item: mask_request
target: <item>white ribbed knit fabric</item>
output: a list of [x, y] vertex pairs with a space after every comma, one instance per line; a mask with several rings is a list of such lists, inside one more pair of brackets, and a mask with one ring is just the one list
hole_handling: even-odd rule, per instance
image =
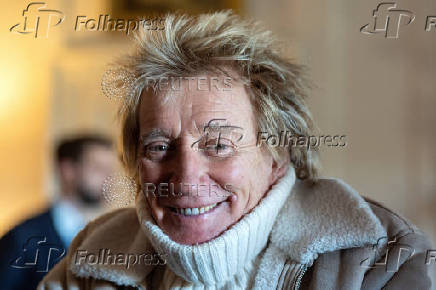
[[141, 194], [136, 201], [137, 213], [143, 229], [156, 251], [167, 255], [167, 265], [162, 275], [155, 275], [162, 281], [152, 281], [162, 289], [176, 289], [180, 288], [187, 289], [237, 289], [246, 288], [254, 283], [256, 271], [273, 225], [278, 214], [285, 201], [290, 194], [295, 181], [295, 170], [291, 167], [283, 178], [279, 180], [253, 210], [221, 235], [213, 240], [197, 245], [182, 245], [171, 240], [157, 225], [151, 215], [145, 198]]

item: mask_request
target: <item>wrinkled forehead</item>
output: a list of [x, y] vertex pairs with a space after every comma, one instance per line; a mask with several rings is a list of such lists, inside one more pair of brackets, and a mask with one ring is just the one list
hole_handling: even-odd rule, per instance
[[142, 131], [152, 128], [161, 127], [173, 127], [177, 125], [179, 129], [196, 127], [201, 129], [213, 119], [219, 119], [226, 123], [242, 127], [246, 129], [253, 129], [254, 123], [254, 115], [253, 108], [245, 88], [242, 82], [233, 81], [230, 88], [224, 89], [217, 86], [204, 90], [199, 90], [194, 78], [188, 81], [186, 80], [181, 81], [181, 88], [162, 91], [149, 89], [141, 94], [141, 101], [139, 113], [139, 122]]

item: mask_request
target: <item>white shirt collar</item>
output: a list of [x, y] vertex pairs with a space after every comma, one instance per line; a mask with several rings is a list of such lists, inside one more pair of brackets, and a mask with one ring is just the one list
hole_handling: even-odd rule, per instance
[[64, 245], [69, 246], [69, 245], [75, 236], [84, 226], [86, 222], [83, 217], [80, 211], [69, 201], [60, 199], [54, 203], [52, 207], [53, 221], [55, 229], [59, 235]]

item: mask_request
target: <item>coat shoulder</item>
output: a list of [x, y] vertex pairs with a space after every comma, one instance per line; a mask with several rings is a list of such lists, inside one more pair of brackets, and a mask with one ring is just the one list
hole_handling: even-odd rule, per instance
[[[372, 237], [378, 237], [375, 241], [351, 245], [331, 251], [326, 251], [320, 254], [306, 276], [303, 284], [309, 289], [314, 289], [328, 284], [327, 288], [368, 289], [430, 289], [431, 282], [428, 275], [427, 253], [431, 246], [429, 239], [420, 229], [407, 219], [382, 204], [360, 194], [342, 181], [333, 179], [325, 179], [315, 186], [314, 191], [321, 196], [326, 195], [326, 190], [334, 194], [327, 194], [330, 200], [334, 200], [335, 205], [345, 202], [345, 214], [336, 215], [337, 220], [344, 220], [351, 223], [348, 212], [353, 212], [359, 209], [366, 208], [366, 214], [384, 230]], [[360, 214], [356, 221], [356, 231], [362, 228], [362, 220], [366, 217]], [[341, 277], [335, 280], [325, 279], [325, 277]], [[342, 206], [338, 206], [335, 212], [339, 214]], [[351, 202], [347, 199], [354, 196], [353, 200], [358, 202]], [[372, 228], [367, 228], [366, 232], [371, 232]]]
[[[112, 238], [119, 236], [128, 237], [136, 234], [139, 229], [139, 221], [136, 212], [135, 208], [122, 208], [106, 213], [90, 222], [86, 226], [76, 237], [73, 242], [77, 239], [83, 242], [87, 240], [91, 240], [96, 241], [101, 238], [102, 239], [107, 238], [106, 234], [108, 235], [110, 234]], [[75, 244], [77, 246], [77, 240]]]
[[[119, 265], [111, 263], [95, 263], [86, 259], [91, 255], [100, 257], [101, 253], [107, 256], [122, 253], [146, 253], [150, 251], [150, 245], [142, 232], [135, 208], [123, 208], [105, 214], [88, 223], [85, 228], [80, 231], [73, 240], [67, 254], [46, 276], [40, 284], [38, 289], [63, 289], [62, 285], [77, 286], [81, 289], [94, 289], [97, 284], [118, 285], [118, 287], [122, 285], [136, 284], [138, 277], [137, 273], [126, 273], [123, 265]], [[115, 286], [106, 289], [118, 289]]]
[[425, 235], [419, 228], [406, 218], [400, 214], [390, 209], [381, 203], [366, 197], [364, 197], [365, 201], [369, 204], [371, 209], [380, 221], [383, 226], [387, 232], [387, 236], [393, 237], [394, 236], [399, 236], [409, 234], [416, 234]]

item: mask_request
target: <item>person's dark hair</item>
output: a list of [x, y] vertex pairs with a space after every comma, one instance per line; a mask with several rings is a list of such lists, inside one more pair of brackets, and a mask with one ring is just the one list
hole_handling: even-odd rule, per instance
[[96, 145], [103, 146], [108, 148], [112, 148], [112, 142], [110, 138], [101, 135], [95, 134], [91, 134], [89, 135], [84, 135], [76, 136], [60, 140], [56, 147], [56, 154], [55, 158], [58, 163], [63, 160], [68, 159], [74, 162], [78, 162], [81, 158], [87, 147], [92, 145]]

